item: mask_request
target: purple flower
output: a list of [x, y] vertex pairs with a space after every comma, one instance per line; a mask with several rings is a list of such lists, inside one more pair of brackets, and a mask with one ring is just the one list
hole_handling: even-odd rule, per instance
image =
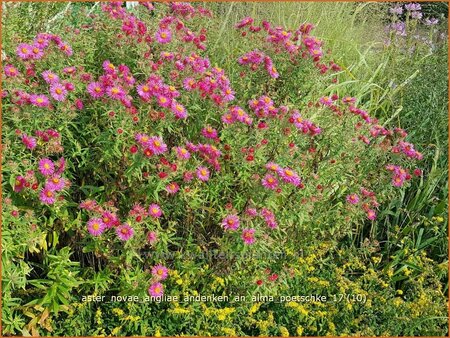
[[242, 238], [245, 244], [249, 245], [254, 243], [255, 241], [254, 232], [255, 234], [255, 229], [251, 228], [249, 229], [244, 229], [242, 233]]
[[45, 107], [49, 106], [50, 102], [47, 96], [42, 94], [32, 94], [34, 95], [30, 95], [30, 103], [35, 106], [40, 107]]
[[97, 82], [92, 82], [88, 84], [87, 89], [88, 93], [94, 98], [99, 98], [103, 96], [105, 92], [105, 91], [101, 83]]
[[35, 148], [37, 143], [37, 142], [35, 138], [24, 133], [23, 135], [22, 133], [22, 142], [26, 147], [26, 148], [31, 150]]
[[420, 11], [421, 9], [421, 5], [418, 3], [410, 3], [405, 5], [405, 9], [409, 11]]
[[423, 15], [422, 12], [418, 11], [415, 11], [411, 12], [411, 17], [414, 19], [418, 19], [418, 20], [422, 18]]
[[56, 200], [54, 191], [49, 189], [45, 187], [45, 188], [41, 190], [39, 197], [40, 201], [45, 204], [54, 204]]
[[222, 222], [222, 226], [223, 226], [225, 230], [237, 230], [240, 224], [240, 221], [238, 216], [236, 215], [229, 215], [225, 217]]
[[46, 82], [49, 84], [59, 83], [59, 79], [58, 75], [57, 75], [49, 70], [46, 71], [42, 72], [42, 74], [41, 74], [45, 81]]
[[171, 31], [166, 29], [161, 29], [156, 32], [156, 39], [159, 43], [164, 44], [168, 43], [171, 41], [172, 37]]
[[46, 188], [53, 191], [59, 191], [65, 188], [65, 180], [59, 176], [55, 175], [47, 180], [45, 187]]
[[209, 180], [210, 174], [210, 170], [205, 167], [198, 167], [196, 172], [197, 176], [198, 179], [205, 182]]
[[89, 233], [94, 236], [100, 236], [104, 231], [107, 227], [106, 226], [100, 218], [93, 218], [88, 221], [87, 226]]
[[424, 24], [428, 26], [435, 25], [437, 25], [439, 22], [440, 21], [436, 18], [427, 18], [426, 20], [425, 18]]
[[359, 203], [359, 196], [356, 194], [351, 194], [346, 197], [346, 201], [351, 204], [355, 204]]
[[116, 228], [116, 233], [120, 240], [125, 241], [126, 241], [132, 238], [134, 234], [134, 230], [129, 224], [125, 223], [124, 223]]
[[55, 168], [54, 164], [51, 160], [47, 158], [44, 158], [39, 161], [39, 171], [40, 171], [42, 175], [47, 176], [53, 175], [55, 170]]
[[50, 93], [53, 98], [58, 101], [63, 101], [65, 100], [67, 95], [67, 91], [65, 87], [62, 84], [58, 83], [53, 83], [50, 87]]
[[16, 52], [19, 58], [26, 60], [32, 57], [32, 46], [28, 44], [22, 43], [17, 46]]
[[161, 280], [161, 281], [167, 278], [168, 276], [168, 269], [164, 266], [160, 264], [154, 266], [151, 271], [152, 275], [153, 275], [159, 279], [157, 280]]
[[390, 8], [389, 11], [392, 15], [393, 14], [399, 15], [403, 14], [403, 10], [402, 6], [397, 6]]

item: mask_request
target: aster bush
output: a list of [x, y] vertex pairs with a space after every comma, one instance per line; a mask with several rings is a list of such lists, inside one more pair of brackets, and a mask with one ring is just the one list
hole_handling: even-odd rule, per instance
[[[430, 237], [416, 243], [416, 252], [395, 256], [381, 250], [376, 225], [389, 212], [382, 208], [409, 189], [416, 187], [425, 177], [422, 150], [409, 139], [408, 132], [392, 122], [379, 119], [366, 96], [351, 96], [340, 83], [348, 80], [345, 61], [336, 61], [334, 52], [314, 32], [314, 23], [303, 22], [295, 27], [284, 27], [248, 16], [235, 23], [230, 35], [236, 44], [223, 51], [216, 48], [225, 27], [212, 9], [187, 3], [155, 4], [143, 2], [130, 12], [119, 2], [103, 3], [82, 18], [78, 26], [58, 33], [37, 31], [27, 38], [8, 43], [3, 68], [3, 179], [4, 334], [111, 335], [224, 335], [445, 334], [444, 268], [420, 250]], [[210, 295], [260, 296], [353, 294], [354, 301], [319, 303], [249, 301], [241, 303], [187, 303], [155, 301], [163, 296]], [[85, 302], [85, 295], [154, 297], [153, 301], [140, 303]], [[400, 229], [384, 229], [395, 241]], [[405, 318], [402, 324], [393, 319], [399, 312]], [[427, 26], [436, 24], [428, 17]]]

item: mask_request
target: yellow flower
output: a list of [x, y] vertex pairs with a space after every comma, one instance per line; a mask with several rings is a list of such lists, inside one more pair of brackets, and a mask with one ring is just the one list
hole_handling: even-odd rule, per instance
[[116, 327], [111, 331], [111, 335], [118, 335], [122, 327], [123, 326], [119, 326], [117, 327]]
[[282, 337], [289, 337], [289, 332], [286, 327], [282, 326], [280, 326], [279, 329]]
[[249, 313], [250, 316], [258, 311], [260, 306], [261, 306], [262, 303], [254, 303], [251, 308], [250, 308], [248, 313]]
[[157, 328], [154, 335], [156, 337], [161, 337], [161, 335], [160, 328]]
[[98, 325], [102, 325], [102, 321], [101, 316], [102, 318], [102, 312], [100, 308], [98, 308], [95, 315], [96, 322]]
[[399, 295], [403, 295], [403, 291], [399, 289], [398, 291], [397, 289], [397, 294]]
[[124, 311], [122, 309], [118, 308], [113, 308], [112, 312], [119, 316], [123, 316], [124, 315]]
[[296, 332], [298, 336], [302, 336], [304, 330], [302, 326], [298, 326], [296, 330]]
[[221, 328], [222, 332], [229, 336], [236, 336], [236, 333], [234, 329], [230, 328], [223, 327], [225, 328]]

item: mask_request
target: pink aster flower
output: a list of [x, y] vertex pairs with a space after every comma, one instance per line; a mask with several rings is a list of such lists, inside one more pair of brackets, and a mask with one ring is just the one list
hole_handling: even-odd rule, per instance
[[246, 209], [246, 214], [250, 217], [256, 217], [258, 214], [257, 210], [254, 208], [250, 208]]
[[105, 60], [102, 65], [103, 69], [104, 69], [105, 73], [110, 74], [115, 74], [116, 70], [116, 68], [109, 60]]
[[158, 136], [154, 136], [150, 138], [149, 143], [149, 147], [154, 154], [158, 155], [162, 154], [167, 151], [167, 145], [164, 143], [162, 138]]
[[178, 158], [184, 160], [185, 160], [189, 159], [191, 155], [189, 151], [186, 149], [182, 147], [175, 147], [175, 151]]
[[121, 87], [117, 85], [116, 86], [112, 86], [107, 88], [106, 91], [107, 94], [110, 98], [119, 100], [125, 97], [125, 92], [122, 87]]
[[44, 35], [43, 34], [39, 34], [33, 41], [33, 45], [34, 45], [40, 48], [40, 49], [44, 49], [48, 47], [49, 43], [49, 39]]
[[31, 51], [31, 57], [36, 60], [41, 59], [43, 57], [44, 53], [43, 49], [42, 49], [37, 45], [33, 45]]
[[165, 44], [170, 42], [172, 38], [172, 35], [170, 30], [165, 29], [161, 29], [156, 32], [156, 39], [158, 43]]
[[67, 93], [66, 87], [59, 83], [53, 83], [50, 87], [50, 93], [53, 98], [58, 101], [63, 101], [66, 99]]
[[171, 109], [177, 119], [183, 119], [187, 118], [188, 115], [185, 107], [179, 103], [174, 100], [173, 100], [171, 105]]
[[156, 283], [154, 283], [149, 287], [148, 292], [151, 297], [156, 297], [154, 298], [161, 297], [162, 297], [164, 293], [164, 288], [162, 284], [158, 282]]
[[137, 86], [137, 91], [140, 97], [145, 100], [149, 100], [151, 98], [152, 94], [152, 92], [150, 87], [148, 84], [144, 83]]
[[367, 210], [367, 216], [369, 220], [375, 220], [377, 216], [375, 211], [371, 209]]
[[173, 102], [171, 101], [174, 101], [170, 98], [164, 95], [157, 95], [157, 100], [158, 104], [162, 107], [167, 108], [171, 106]]
[[158, 237], [156, 232], [152, 231], [151, 231], [149, 232], [148, 232], [147, 236], [147, 240], [151, 246], [152, 245], [154, 244], [158, 241]]
[[196, 83], [195, 79], [191, 77], [188, 77], [183, 80], [183, 87], [186, 91], [190, 91], [196, 88]]
[[161, 217], [162, 215], [162, 211], [159, 205], [157, 204], [151, 204], [149, 207], [148, 212], [149, 216], [156, 219]]
[[15, 180], [14, 189], [15, 192], [19, 192], [23, 190], [25, 186], [26, 180], [23, 176], [17, 176]]
[[30, 95], [30, 101], [32, 105], [39, 107], [48, 107], [50, 102], [47, 96], [42, 94], [32, 94], [34, 95]]
[[62, 41], [58, 43], [58, 45], [59, 49], [63, 52], [68, 56], [72, 56], [73, 55], [73, 51], [70, 45], [65, 42]]
[[72, 75], [76, 73], [76, 67], [72, 66], [68, 66], [70, 67], [65, 67], [63, 70], [64, 73], [67, 74]]
[[273, 162], [268, 162], [270, 163], [267, 163], [265, 167], [266, 167], [266, 169], [276, 172], [279, 170], [280, 170], [280, 166], [277, 164]]
[[243, 229], [242, 234], [242, 238], [245, 244], [249, 245], [254, 243], [255, 241], [254, 232], [255, 234], [255, 229], [251, 228], [247, 229]]
[[166, 279], [168, 276], [168, 269], [164, 266], [160, 264], [156, 265], [152, 268], [151, 273], [161, 281]]
[[102, 220], [104, 224], [105, 224], [107, 228], [110, 228], [114, 226], [118, 226], [120, 223], [120, 222], [117, 216], [114, 214], [108, 211], [104, 211], [102, 214]]
[[40, 193], [39, 198], [42, 203], [47, 204], [54, 204], [56, 200], [55, 192], [47, 188], [43, 188]]
[[403, 185], [404, 181], [405, 180], [403, 176], [399, 175], [395, 175], [392, 179], [392, 185], [396, 187], [401, 187]]
[[240, 224], [240, 221], [238, 216], [236, 215], [229, 215], [225, 217], [222, 222], [222, 226], [223, 226], [225, 230], [237, 230]]
[[22, 43], [17, 46], [16, 52], [18, 56], [18, 57], [24, 60], [28, 59], [32, 57], [32, 46], [28, 44]]
[[237, 28], [243, 28], [244, 26], [251, 25], [254, 21], [254, 19], [250, 17], [246, 17], [244, 18], [234, 26]]
[[88, 84], [87, 89], [88, 93], [94, 98], [98, 98], [102, 97], [105, 93], [105, 91], [101, 83], [97, 82], [92, 82]]
[[57, 75], [49, 70], [45, 70], [47, 71], [42, 72], [42, 74], [41, 74], [44, 79], [45, 82], [49, 84], [59, 83], [59, 79], [58, 75]]
[[301, 180], [297, 173], [293, 170], [289, 168], [280, 168], [277, 172], [280, 176], [284, 182], [292, 184], [295, 186], [299, 186], [301, 184]]
[[356, 194], [351, 194], [346, 197], [346, 201], [351, 204], [357, 204], [359, 201], [359, 196]]
[[208, 126], [204, 128], [203, 128], [201, 132], [202, 135], [207, 138], [212, 139], [216, 139], [218, 135], [217, 130], [211, 127], [212, 126]]
[[87, 228], [89, 232], [92, 236], [99, 236], [103, 233], [106, 228], [106, 226], [102, 221], [100, 218], [91, 218], [88, 222], [87, 224]]
[[14, 77], [18, 75], [19, 74], [19, 70], [18, 72], [17, 68], [10, 64], [9, 64], [4, 67], [5, 76], [6, 75], [8, 77]]
[[59, 191], [65, 188], [65, 180], [59, 176], [55, 175], [54, 175], [46, 181], [45, 187], [50, 190], [55, 191]]
[[40, 171], [42, 175], [47, 176], [53, 175], [55, 170], [55, 168], [54, 164], [51, 160], [47, 158], [44, 158], [39, 161], [39, 171]]
[[35, 138], [24, 133], [21, 137], [22, 141], [22, 142], [26, 147], [26, 148], [31, 150], [35, 148], [37, 144], [37, 142]]
[[267, 174], [261, 181], [263, 186], [266, 188], [273, 190], [275, 190], [278, 186], [278, 181], [273, 175]]
[[168, 193], [172, 195], [177, 193], [178, 192], [180, 188], [178, 184], [175, 182], [173, 182], [171, 183], [166, 186], [166, 190]]
[[134, 234], [134, 229], [127, 223], [123, 223], [116, 228], [116, 233], [119, 239], [123, 241], [126, 241], [132, 238]]
[[208, 170], [206, 167], [198, 167], [196, 172], [197, 176], [198, 179], [205, 182], [209, 180], [210, 174], [209, 168]]

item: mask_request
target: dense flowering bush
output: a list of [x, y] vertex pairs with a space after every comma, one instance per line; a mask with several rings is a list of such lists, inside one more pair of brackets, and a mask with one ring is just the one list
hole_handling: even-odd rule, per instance
[[[100, 273], [120, 277], [115, 287], [120, 293], [157, 297], [185, 292], [184, 281], [206, 278], [206, 270], [236, 295], [263, 291], [271, 296], [287, 290], [300, 290], [290, 284], [303, 261], [285, 255], [309, 249], [314, 242], [335, 243], [360, 231], [370, 231], [380, 212], [380, 204], [400, 193], [401, 188], [423, 175], [420, 162], [422, 155], [408, 140], [408, 133], [403, 129], [386, 125], [365, 109], [359, 98], [346, 95], [337, 84], [343, 73], [323, 41], [315, 37], [313, 23], [304, 23], [299, 27], [280, 27], [248, 17], [235, 24], [235, 36], [245, 42], [225, 56], [209, 52], [209, 32], [205, 27], [214, 14], [205, 8], [184, 3], [160, 4], [140, 3], [143, 7], [131, 13], [119, 2], [101, 3], [102, 15], [93, 15], [91, 23], [61, 35], [38, 32], [32, 41], [17, 41], [17, 49], [6, 54], [2, 97], [6, 132], [16, 136], [6, 138], [4, 148], [5, 210], [10, 213], [6, 221], [12, 228], [26, 225], [36, 253], [43, 250], [41, 238], [51, 235], [53, 248], [70, 247], [85, 268], [84, 278], [100, 278]], [[219, 321], [229, 317], [235, 310], [215, 309]], [[77, 286], [75, 281], [57, 301], [62, 303]], [[298, 303], [291, 303], [293, 311], [308, 313]], [[204, 257], [214, 251], [226, 254], [226, 261], [215, 255]], [[54, 306], [51, 295], [41, 305]], [[103, 287], [95, 281], [95, 293]], [[178, 305], [172, 311], [184, 312]], [[322, 332], [335, 332], [331, 326]], [[265, 324], [258, 323], [263, 334]]]

